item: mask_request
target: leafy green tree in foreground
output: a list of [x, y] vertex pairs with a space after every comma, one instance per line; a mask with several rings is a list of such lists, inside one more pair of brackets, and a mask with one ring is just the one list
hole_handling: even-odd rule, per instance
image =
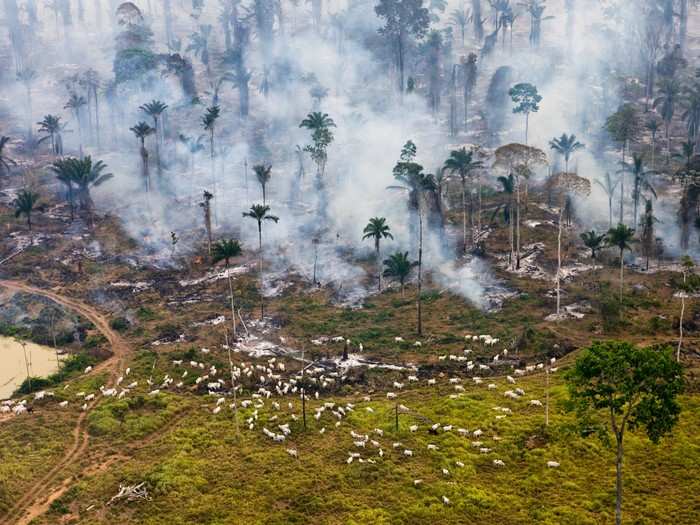
[[[376, 256], [378, 262], [381, 260], [380, 255], [380, 240], [388, 238], [393, 240], [393, 236], [390, 232], [390, 228], [386, 223], [386, 218], [382, 217], [374, 217], [369, 220], [363, 231], [364, 234], [362, 238], [363, 240], [370, 239], [374, 240]], [[382, 274], [380, 266], [378, 278], [378, 290], [381, 291], [381, 276]]]
[[623, 442], [626, 431], [643, 430], [653, 443], [658, 443], [661, 437], [670, 432], [679, 419], [680, 407], [676, 398], [683, 390], [683, 368], [674, 361], [671, 348], [637, 348], [628, 342], [594, 342], [578, 359], [567, 375], [571, 403], [586, 434], [596, 431], [600, 438], [607, 443], [612, 432], [616, 446], [616, 525], [620, 525], [622, 518], [623, 468]]

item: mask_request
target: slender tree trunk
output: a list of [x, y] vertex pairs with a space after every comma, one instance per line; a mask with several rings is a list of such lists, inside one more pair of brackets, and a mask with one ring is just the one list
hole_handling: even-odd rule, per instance
[[515, 248], [516, 262], [516, 269], [520, 269], [520, 178], [516, 176], [516, 221], [515, 226], [516, 244]]
[[561, 249], [562, 233], [563, 229], [562, 227], [564, 204], [563, 206], [563, 202], [560, 207], [558, 230], [557, 260], [558, 262], [556, 278], [556, 293], [557, 297], [556, 310], [556, 315], [559, 316], [560, 312], [560, 294], [561, 272]]
[[226, 269], [229, 287], [230, 299], [231, 304], [232, 322], [232, 335], [234, 342], [237, 338], [236, 327], [234, 299], [234, 297], [230, 269], [228, 263], [226, 265]]
[[263, 283], [264, 285], [263, 276], [263, 263], [262, 240], [262, 229], [260, 221], [258, 225], [259, 233], [259, 263], [260, 285], [261, 313], [261, 321], [264, 317], [264, 296]]
[[526, 120], [525, 137], [525, 145], [528, 145], [528, 141], [529, 125], [529, 113], [526, 113], [525, 116]]
[[417, 332], [418, 336], [422, 336], [422, 300], [421, 296], [422, 292], [422, 264], [423, 242], [423, 223], [422, 212], [419, 207], [419, 241], [418, 264], [418, 277], [417, 300]]
[[626, 143], [622, 149], [622, 162], [623, 170], [620, 175], [620, 185], [621, 183], [620, 200], [619, 224], [623, 224], [624, 212], [624, 169], [626, 156], [625, 158]]
[[376, 244], [376, 253], [378, 268], [378, 291], [381, 292], [382, 286], [382, 265], [380, 249], [379, 243], [379, 239], [377, 239]]
[[461, 194], [463, 217], [463, 250], [465, 254], [467, 251], [467, 220], [466, 197], [466, 184], [463, 178], [462, 181], [462, 190]]
[[613, 207], [613, 197], [611, 193], [608, 197], [609, 203], [609, 228], [612, 228]]
[[624, 250], [621, 249], [620, 252], [620, 303], [622, 303], [623, 298], [624, 276]]
[[617, 437], [616, 471], [616, 497], [615, 520], [616, 525], [621, 525], [622, 521], [622, 493], [623, 489], [622, 480], [623, 454], [622, 434]]

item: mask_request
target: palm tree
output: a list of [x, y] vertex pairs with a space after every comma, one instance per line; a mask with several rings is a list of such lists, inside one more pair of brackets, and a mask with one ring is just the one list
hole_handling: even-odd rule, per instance
[[597, 234], [594, 229], [590, 231], [581, 233], [580, 236], [585, 246], [591, 250], [591, 257], [594, 261], [596, 258], [596, 252], [603, 247], [606, 236], [605, 234]]
[[27, 108], [27, 114], [28, 134], [31, 138], [32, 132], [32, 99], [31, 88], [38, 76], [36, 71], [30, 68], [25, 68], [18, 73], [17, 74], [17, 80], [23, 84], [26, 92]]
[[671, 144], [670, 139], [670, 126], [680, 97], [681, 87], [679, 81], [675, 79], [663, 79], [660, 85], [659, 90], [660, 95], [653, 101], [653, 108], [659, 108], [661, 116], [665, 125], [665, 134], [667, 141], [667, 148], [668, 152], [667, 161], [670, 157]]
[[71, 166], [71, 176], [72, 182], [76, 185], [81, 207], [85, 212], [88, 218], [88, 223], [93, 224], [92, 211], [94, 207], [90, 193], [90, 189], [101, 185], [105, 182], [113, 178], [113, 174], [109, 173], [103, 173], [107, 166], [103, 161], [99, 161], [93, 162], [90, 156], [80, 159], [71, 158], [66, 160]]
[[[210, 150], [210, 161], [213, 184], [214, 194], [217, 194], [217, 185], [215, 165], [215, 135], [216, 123], [221, 113], [220, 107], [218, 105], [214, 105], [207, 108], [205, 113], [201, 119], [201, 122], [204, 129], [209, 134]], [[214, 212], [215, 222], [217, 217], [216, 206], [214, 206]]]
[[[369, 220], [363, 231], [364, 234], [362, 238], [363, 240], [370, 239], [374, 240], [377, 263], [379, 264], [381, 260], [380, 251], [380, 240], [388, 238], [393, 240], [393, 236], [390, 232], [390, 228], [386, 223], [386, 218], [382, 217], [374, 217]], [[381, 291], [381, 265], [378, 272], [378, 290]]]
[[159, 123], [160, 115], [169, 107], [161, 101], [155, 99], [139, 107], [140, 110], [152, 117], [154, 125], [153, 127], [156, 137], [156, 159], [157, 171], [159, 178], [162, 176], [159, 142], [163, 140], [163, 132]]
[[219, 240], [213, 247], [212, 256], [212, 265], [224, 260], [228, 281], [231, 307], [233, 339], [236, 340], [236, 327], [235, 314], [234, 297], [232, 283], [231, 272], [229, 266], [230, 259], [240, 256], [242, 253], [242, 248], [239, 241], [230, 239]]
[[631, 245], [634, 241], [634, 236], [635, 230], [623, 224], [618, 224], [618, 226], [614, 228], [610, 228], [607, 234], [607, 242], [608, 246], [618, 248], [620, 252], [620, 302], [622, 302], [624, 281], [624, 251], [632, 249]]
[[609, 172], [606, 172], [603, 181], [597, 180], [593, 181], [602, 188], [608, 198], [609, 208], [609, 228], [612, 228], [613, 200], [615, 191], [617, 186], [620, 181], [620, 178], [613, 180]]
[[195, 175], [195, 159], [197, 154], [205, 149], [204, 143], [202, 145], [203, 135], [195, 138], [180, 134], [179, 137], [180, 142], [186, 147], [190, 157], [190, 171], [191, 195], [194, 195]]
[[639, 199], [643, 191], [648, 191], [655, 199], [656, 193], [654, 188], [652, 185], [649, 176], [653, 173], [645, 169], [643, 155], [641, 154], [633, 153], [633, 162], [623, 166], [623, 170], [630, 172], [633, 176], [633, 191], [634, 219], [633, 224], [637, 225], [638, 209]]
[[77, 122], [79, 134], [79, 152], [81, 157], [83, 153], [83, 142], [82, 119], [82, 108], [86, 106], [87, 102], [85, 98], [74, 93], [72, 93], [64, 108], [72, 111]]
[[463, 8], [453, 10], [449, 18], [452, 24], [459, 28], [461, 36], [461, 41], [463, 47], [465, 43], [465, 39], [466, 27], [469, 21], [470, 16], [468, 8], [461, 7]]
[[272, 221], [276, 223], [279, 221], [279, 217], [269, 214], [270, 207], [266, 205], [255, 204], [251, 206], [249, 211], [243, 213], [243, 217], [247, 217], [253, 219], [257, 222], [259, 238], [259, 262], [260, 284], [261, 314], [261, 320], [264, 316], [264, 304], [263, 281], [263, 263], [262, 240], [262, 225], [264, 221]]
[[[474, 159], [474, 151], [467, 151], [465, 146], [458, 150], [451, 150], [449, 158], [445, 161], [444, 168], [454, 174], [458, 174], [460, 178], [463, 222], [463, 248], [466, 253], [467, 247], [467, 206], [466, 202], [467, 184], [467, 180], [470, 176], [472, 172], [483, 167], [483, 163]], [[472, 205], [470, 202], [470, 223], [472, 231], [472, 241], [474, 238], [472, 210]]]
[[554, 150], [564, 157], [565, 163], [565, 172], [569, 173], [568, 166], [571, 155], [577, 151], [584, 148], [586, 146], [579, 142], [574, 134], [568, 135], [565, 133], [558, 138], [553, 138], [550, 142], [550, 148]]
[[641, 237], [642, 253], [646, 260], [646, 270], [649, 271], [649, 260], [656, 252], [654, 226], [657, 220], [653, 213], [653, 205], [651, 200], [647, 199], [645, 202], [645, 210], [640, 219], [641, 232], [640, 237]]
[[[613, 114], [606, 119], [605, 127], [610, 136], [620, 145], [623, 167], [626, 163], [626, 153], [629, 143], [637, 139], [640, 131], [640, 123], [637, 110], [634, 105], [628, 103], [623, 105]], [[620, 180], [621, 187], [620, 198], [620, 212], [619, 223], [623, 223], [624, 217], [624, 175], [621, 175]]]
[[647, 130], [651, 133], [652, 144], [651, 145], [651, 165], [652, 171], [655, 170], [655, 159], [656, 141], [656, 137], [660, 128], [659, 122], [656, 118], [652, 118], [646, 122], [645, 126]]
[[199, 57], [206, 68], [208, 78], [211, 78], [211, 72], [209, 56], [209, 40], [212, 30], [212, 26], [207, 24], [208, 25], [200, 25], [199, 32], [192, 33], [190, 36], [190, 43], [185, 51], [192, 52], [195, 56]]
[[62, 117], [49, 114], [45, 116], [43, 120], [38, 123], [40, 133], [45, 133], [50, 140], [52, 153], [58, 156], [62, 155], [63, 151], [61, 132], [64, 128], [60, 121]]
[[261, 185], [263, 201], [263, 205], [267, 204], [266, 203], [266, 187], [271, 177], [271, 165], [260, 164], [253, 166], [253, 170], [260, 185]]
[[506, 203], [504, 207], [504, 220], [509, 226], [510, 249], [509, 258], [509, 264], [512, 264], [512, 258], [514, 251], [514, 222], [512, 219], [512, 212], [513, 198], [515, 190], [515, 176], [511, 173], [507, 176], [499, 176], [497, 180], [501, 185], [501, 193], [506, 196]]
[[210, 202], [214, 197], [214, 195], [204, 189], [203, 196], [203, 200], [198, 205], [203, 208], [204, 213], [205, 227], [207, 234], [207, 241], [208, 253], [211, 257], [212, 251], [212, 236], [211, 213], [211, 206]]
[[150, 184], [150, 178], [148, 164], [148, 152], [145, 146], [145, 138], [154, 133], [155, 133], [155, 129], [151, 127], [145, 122], [142, 121], [130, 129], [140, 142], [140, 153], [142, 161], [142, 176], [146, 188], [147, 194], [150, 194], [151, 185]]
[[70, 159], [57, 159], [49, 168], [56, 176], [59, 181], [66, 186], [66, 193], [70, 208], [70, 218], [73, 222], [75, 213], [73, 169]]
[[404, 291], [405, 283], [413, 268], [419, 264], [415, 261], [410, 261], [408, 257], [408, 252], [396, 252], [383, 261], [384, 268], [383, 276], [393, 278], [399, 281], [402, 298], [404, 295]]
[[686, 90], [687, 91], [687, 95], [685, 99], [685, 110], [681, 116], [687, 125], [688, 135], [689, 139], [694, 139], [696, 146], [700, 141], [700, 83], [695, 83], [693, 87]]
[[5, 152], [5, 147], [9, 145], [11, 138], [7, 136], [0, 136], [0, 175], [4, 170], [8, 175], [10, 172], [10, 166], [16, 165], [16, 161], [7, 156]]
[[317, 166], [317, 183], [320, 184], [324, 173], [327, 160], [327, 148], [332, 142], [334, 138], [333, 134], [330, 129], [337, 126], [331, 117], [328, 114], [320, 112], [311, 112], [301, 122], [299, 127], [307, 129], [311, 132], [313, 144], [305, 147], [304, 150], [310, 154]]
[[32, 230], [31, 214], [35, 211], [43, 209], [43, 206], [39, 205], [39, 194], [26, 190], [21, 190], [11, 204], [15, 207], [15, 217], [18, 218], [23, 215], [26, 215], [27, 225], [30, 233]]

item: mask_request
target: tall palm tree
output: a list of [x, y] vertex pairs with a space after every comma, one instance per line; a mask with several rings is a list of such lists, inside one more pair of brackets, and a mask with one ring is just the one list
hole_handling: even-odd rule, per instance
[[617, 186], [620, 181], [620, 178], [613, 179], [610, 173], [606, 172], [604, 177], [602, 181], [597, 179], [594, 181], [598, 186], [602, 188], [606, 195], [608, 199], [609, 207], [609, 228], [612, 228], [613, 200], [615, 191]]
[[608, 246], [619, 248], [620, 256], [620, 302], [622, 302], [624, 281], [624, 251], [627, 250], [631, 251], [634, 240], [634, 236], [635, 230], [623, 224], [618, 224], [617, 227], [609, 229], [607, 236], [607, 242]]
[[[605, 128], [614, 140], [620, 145], [622, 160], [621, 165], [626, 165], [626, 152], [630, 143], [638, 138], [641, 126], [637, 110], [633, 104], [628, 103], [623, 105], [613, 114], [606, 119]], [[623, 223], [624, 219], [624, 173], [620, 178], [620, 184], [621, 188], [620, 197], [620, 210], [619, 223]]]
[[192, 52], [195, 56], [199, 57], [202, 62], [206, 67], [207, 77], [211, 79], [211, 73], [209, 51], [209, 40], [212, 30], [212, 25], [204, 24], [206, 25], [200, 25], [199, 32], [192, 33], [190, 36], [190, 43], [185, 51]]
[[161, 101], [155, 99], [139, 107], [139, 109], [148, 115], [153, 119], [153, 125], [156, 141], [156, 145], [155, 149], [156, 155], [156, 162], [158, 177], [162, 178], [162, 170], [160, 156], [160, 149], [159, 144], [163, 139], [163, 132], [159, 120], [162, 114], [168, 107], [166, 104]]
[[684, 111], [681, 116], [686, 123], [688, 132], [689, 139], [693, 139], [697, 146], [700, 142], [700, 83], [696, 82], [692, 88], [687, 89], [687, 95], [684, 100], [685, 104]]
[[28, 136], [32, 137], [32, 93], [31, 91], [32, 85], [36, 80], [38, 76], [37, 72], [30, 68], [23, 68], [17, 75], [17, 80], [24, 85], [26, 95], [27, 113]]
[[624, 165], [622, 169], [632, 174], [633, 178], [633, 193], [632, 193], [634, 209], [634, 219], [633, 224], [637, 225], [638, 209], [638, 205], [642, 192], [648, 192], [656, 199], [656, 193], [650, 179], [652, 172], [646, 169], [644, 165], [644, 159], [642, 154], [633, 153], [633, 162]]
[[[363, 240], [370, 239], [374, 240], [377, 262], [379, 265], [381, 260], [380, 251], [380, 240], [388, 238], [393, 240], [393, 236], [390, 232], [390, 228], [386, 222], [386, 218], [382, 217], [374, 217], [369, 220], [363, 231], [364, 234], [362, 238]], [[378, 272], [378, 290], [381, 291], [381, 265]]]
[[307, 129], [311, 132], [313, 144], [305, 147], [304, 151], [308, 152], [316, 164], [317, 168], [317, 184], [321, 184], [327, 161], [327, 148], [332, 142], [334, 138], [331, 128], [336, 127], [336, 124], [328, 114], [320, 112], [311, 112], [301, 122], [299, 126], [301, 128]]
[[203, 200], [198, 204], [203, 210], [204, 213], [205, 227], [207, 234], [207, 241], [208, 253], [211, 257], [212, 251], [212, 235], [211, 212], [211, 201], [214, 197], [214, 195], [204, 189], [203, 196]]
[[640, 236], [642, 253], [646, 260], [646, 270], [649, 271], [649, 260], [656, 252], [654, 224], [658, 221], [653, 212], [653, 202], [648, 198], [645, 202], [645, 210], [640, 219], [640, 223], [641, 229]]
[[230, 259], [240, 256], [242, 253], [242, 248], [239, 241], [230, 239], [219, 240], [213, 247], [212, 256], [212, 264], [215, 264], [223, 260], [225, 264], [229, 288], [231, 308], [233, 339], [236, 340], [236, 325], [235, 314], [234, 297], [231, 274], [229, 266]]
[[255, 204], [251, 206], [249, 211], [243, 213], [243, 217], [251, 218], [257, 222], [259, 238], [259, 262], [260, 284], [261, 314], [261, 320], [264, 316], [263, 266], [262, 235], [262, 225], [264, 221], [272, 221], [276, 223], [279, 222], [279, 217], [269, 214], [270, 207], [266, 205]]
[[27, 190], [21, 190], [13, 201], [12, 203], [15, 210], [15, 217], [18, 218], [25, 214], [27, 225], [30, 232], [32, 231], [32, 226], [31, 217], [33, 212], [42, 209], [42, 207], [39, 203], [39, 194]]
[[82, 96], [72, 93], [64, 108], [71, 110], [77, 122], [79, 134], [79, 147], [80, 157], [83, 153], [83, 142], [82, 119], [82, 110], [87, 104], [86, 99]]
[[595, 230], [591, 230], [580, 234], [581, 239], [586, 247], [591, 250], [591, 257], [594, 261], [596, 258], [596, 252], [603, 247], [606, 236], [605, 234], [598, 234]]
[[63, 151], [61, 132], [64, 128], [64, 126], [61, 122], [61, 116], [49, 115], [44, 116], [43, 120], [38, 123], [40, 133], [45, 133], [50, 140], [52, 153], [58, 156], [62, 155]]
[[3, 171], [9, 174], [10, 170], [10, 166], [16, 165], [16, 161], [11, 158], [7, 156], [5, 148], [10, 144], [11, 138], [7, 136], [0, 136], [0, 175]]
[[386, 277], [393, 278], [399, 281], [402, 298], [404, 295], [404, 289], [406, 281], [410, 275], [413, 268], [419, 264], [415, 261], [410, 261], [408, 257], [408, 252], [396, 252], [390, 255], [383, 263], [385, 268], [383, 274]]
[[469, 10], [462, 6], [462, 8], [453, 10], [449, 17], [450, 23], [459, 28], [461, 37], [461, 43], [463, 47], [465, 43], [465, 39], [466, 27], [469, 22], [470, 16]]
[[565, 163], [565, 172], [569, 173], [568, 166], [570, 158], [575, 152], [585, 147], [585, 145], [579, 142], [574, 134], [568, 135], [565, 133], [558, 138], [554, 138], [549, 142], [550, 148], [564, 157]]
[[[466, 201], [467, 187], [468, 180], [471, 176], [472, 172], [483, 167], [483, 162], [474, 159], [474, 151], [467, 151], [464, 146], [460, 149], [451, 151], [450, 155], [444, 164], [444, 168], [452, 173], [459, 175], [461, 186], [462, 214], [463, 222], [463, 248], [466, 253], [467, 247], [467, 205]], [[469, 210], [470, 224], [472, 231], [472, 242], [474, 238], [474, 228], [472, 212], [473, 204], [470, 202]]]
[[651, 118], [646, 122], [645, 127], [651, 134], [652, 143], [651, 146], [651, 167], [652, 171], [655, 170], [655, 162], [656, 142], [656, 138], [659, 131], [660, 127], [659, 121], [655, 118]]
[[[216, 123], [222, 113], [218, 104], [207, 108], [201, 119], [201, 123], [204, 130], [209, 133], [210, 153], [210, 163], [214, 194], [216, 195], [217, 191], [217, 185], [215, 165], [215, 137]], [[214, 207], [214, 213], [215, 221], [217, 220], [216, 205]]]
[[151, 187], [148, 163], [148, 152], [145, 146], [145, 141], [148, 136], [155, 133], [155, 129], [151, 127], [145, 122], [142, 121], [130, 129], [140, 142], [140, 152], [142, 163], [142, 176], [146, 188], [147, 194], [150, 194]]
[[668, 152], [667, 161], [670, 157], [671, 144], [670, 133], [670, 126], [676, 110], [676, 107], [680, 101], [681, 86], [679, 81], [675, 79], [663, 79], [659, 88], [659, 96], [653, 101], [653, 108], [658, 108], [665, 125], [665, 134], [667, 141], [667, 148]]
[[267, 204], [266, 203], [266, 187], [271, 178], [271, 172], [272, 166], [270, 165], [261, 164], [253, 166], [253, 170], [260, 185], [261, 185], [263, 201], [263, 205]]
[[180, 142], [186, 147], [189, 154], [190, 172], [191, 195], [194, 195], [195, 178], [195, 163], [196, 155], [206, 148], [202, 142], [203, 136], [195, 138], [180, 134], [179, 137]]

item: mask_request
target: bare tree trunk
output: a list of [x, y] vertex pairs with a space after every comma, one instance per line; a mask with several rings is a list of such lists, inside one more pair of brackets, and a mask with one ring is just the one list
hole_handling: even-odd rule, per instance
[[418, 266], [418, 277], [417, 300], [417, 333], [420, 337], [422, 334], [422, 300], [421, 296], [422, 290], [422, 264], [423, 242], [423, 225], [422, 212], [419, 207], [419, 243]]
[[564, 204], [563, 206], [563, 202], [560, 207], [558, 230], [557, 260], [558, 262], [556, 278], [556, 293], [557, 297], [556, 314], [558, 317], [560, 313], [560, 293], [561, 271], [561, 253], [562, 227]]
[[622, 480], [623, 450], [622, 435], [618, 435], [617, 438], [616, 470], [616, 498], [615, 521], [616, 525], [621, 525], [622, 521], [622, 490], [623, 492]]

